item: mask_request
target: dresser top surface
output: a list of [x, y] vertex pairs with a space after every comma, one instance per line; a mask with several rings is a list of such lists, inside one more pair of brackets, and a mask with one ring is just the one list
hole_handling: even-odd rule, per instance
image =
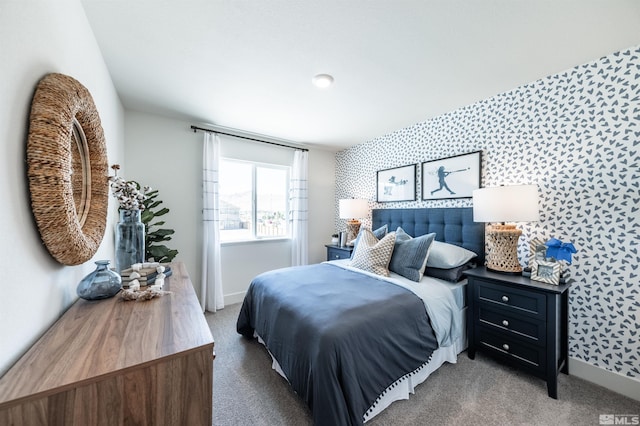
[[571, 284], [569, 283], [557, 285], [548, 284], [529, 279], [530, 278], [519, 275], [503, 274], [489, 271], [484, 267], [479, 267], [477, 268], [469, 269], [464, 272], [465, 276], [481, 279], [487, 279], [492, 281], [523, 288], [548, 292], [553, 293], [562, 293], [568, 289]]
[[143, 364], [150, 364], [181, 353], [198, 350], [208, 346], [213, 350], [213, 339], [184, 264], [178, 261], [171, 264], [173, 274], [165, 280], [164, 290], [171, 293], [146, 301], [123, 301], [118, 293], [114, 298], [90, 302], [79, 298], [0, 380], [0, 404], [30, 395], [46, 392], [80, 382], [89, 382], [102, 376]]

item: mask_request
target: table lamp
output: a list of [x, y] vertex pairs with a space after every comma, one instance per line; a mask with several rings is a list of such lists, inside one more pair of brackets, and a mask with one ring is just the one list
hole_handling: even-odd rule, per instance
[[357, 237], [361, 223], [358, 219], [366, 217], [369, 209], [367, 199], [341, 199], [339, 202], [339, 215], [341, 219], [347, 219], [347, 239], [348, 245]]
[[488, 249], [487, 258], [487, 269], [496, 272], [511, 274], [522, 274], [522, 268], [518, 260], [517, 251], [518, 241], [522, 231], [516, 228], [514, 222], [539, 221], [538, 197], [538, 190], [537, 185], [511, 185], [505, 186], [481, 188], [473, 191], [473, 216], [475, 222], [502, 222], [498, 224], [489, 225], [486, 232]]

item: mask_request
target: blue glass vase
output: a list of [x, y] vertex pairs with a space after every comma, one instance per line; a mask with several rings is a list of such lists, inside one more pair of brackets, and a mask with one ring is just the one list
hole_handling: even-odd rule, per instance
[[115, 239], [115, 261], [116, 271], [120, 273], [134, 264], [144, 262], [145, 248], [145, 229], [144, 225], [141, 221], [141, 210], [120, 210], [120, 221], [116, 224]]
[[101, 260], [95, 262], [97, 268], [81, 280], [77, 288], [77, 293], [79, 297], [88, 300], [95, 300], [108, 298], [117, 294], [121, 287], [121, 278], [119, 274], [108, 268], [110, 260]]

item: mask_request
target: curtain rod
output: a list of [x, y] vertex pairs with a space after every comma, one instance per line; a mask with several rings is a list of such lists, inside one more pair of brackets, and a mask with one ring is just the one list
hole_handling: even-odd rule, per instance
[[270, 144], [282, 147], [298, 150], [304, 151], [308, 151], [308, 149], [269, 141], [264, 140], [255, 138], [228, 133], [222, 132], [217, 130], [209, 129], [204, 128], [193, 125], [191, 125], [191, 129], [195, 132], [200, 131], [211, 133], [215, 133], [234, 137], [253, 141]]

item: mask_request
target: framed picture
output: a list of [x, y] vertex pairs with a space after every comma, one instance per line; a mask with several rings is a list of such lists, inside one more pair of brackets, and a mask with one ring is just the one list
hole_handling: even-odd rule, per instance
[[383, 170], [377, 172], [377, 202], [412, 201], [416, 201], [416, 164]]
[[558, 285], [560, 280], [560, 264], [557, 262], [552, 262], [544, 260], [542, 261], [532, 261], [531, 279], [534, 280], [549, 284]]
[[541, 239], [535, 238], [530, 241], [529, 263], [529, 267], [533, 267], [533, 262], [538, 261], [546, 261], [546, 255], [547, 247]]
[[472, 198], [472, 190], [480, 188], [481, 164], [481, 151], [468, 153], [441, 159], [424, 162], [422, 164], [422, 200], [428, 200], [462, 198]]

